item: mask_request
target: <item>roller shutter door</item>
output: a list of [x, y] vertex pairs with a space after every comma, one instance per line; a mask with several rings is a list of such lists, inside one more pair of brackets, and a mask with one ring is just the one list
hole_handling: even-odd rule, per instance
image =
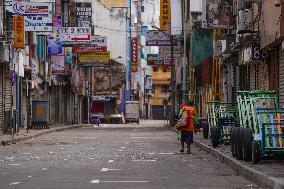
[[280, 51], [279, 56], [279, 104], [282, 108], [284, 104], [284, 51]]

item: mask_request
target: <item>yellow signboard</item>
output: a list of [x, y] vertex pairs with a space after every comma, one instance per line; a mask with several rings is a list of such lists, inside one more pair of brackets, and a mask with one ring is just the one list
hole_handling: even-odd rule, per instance
[[17, 48], [23, 48], [21, 49], [25, 48], [25, 38], [24, 21], [24, 16], [14, 16], [13, 22], [14, 30], [14, 47]]
[[171, 13], [170, 4], [170, 0], [160, 0], [160, 28], [161, 30], [168, 31], [168, 33], [170, 33], [171, 19]]
[[110, 59], [110, 51], [106, 51], [108, 52], [86, 52], [78, 53], [78, 61], [81, 63], [98, 63], [102, 62], [100, 63], [108, 62]]

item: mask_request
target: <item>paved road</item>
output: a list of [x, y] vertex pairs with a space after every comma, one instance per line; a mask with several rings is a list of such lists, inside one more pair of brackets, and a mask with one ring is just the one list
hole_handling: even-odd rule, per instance
[[122, 189], [128, 188], [133, 189], [159, 189], [164, 188], [175, 189], [184, 188], [197, 189], [210, 188], [223, 189], [259, 188], [256, 185], [240, 176], [236, 176], [232, 170], [211, 156], [195, 147], [192, 150], [193, 154], [179, 154], [179, 144], [175, 133], [162, 126], [160, 122], [153, 122], [147, 121], [140, 125], [116, 126], [99, 128], [87, 127], [54, 133], [10, 146], [0, 147], [0, 189], [13, 188], [24, 188], [28, 189], [39, 188], [49, 189], [53, 188], [60, 189], [87, 188], [98, 188], [107, 189], [111, 188]]

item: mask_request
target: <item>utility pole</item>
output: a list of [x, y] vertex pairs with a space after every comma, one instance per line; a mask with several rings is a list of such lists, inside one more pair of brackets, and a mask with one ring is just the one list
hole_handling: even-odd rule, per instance
[[183, 79], [182, 92], [183, 102], [186, 96], [186, 82], [187, 70], [186, 72], [187, 66], [187, 48], [186, 40], [187, 40], [186, 34], [187, 18], [187, 5], [190, 6], [190, 3], [185, 0], [183, 2], [183, 20], [182, 24], [183, 28], [183, 41], [184, 39], [183, 48], [183, 57], [182, 61], [183, 71]]

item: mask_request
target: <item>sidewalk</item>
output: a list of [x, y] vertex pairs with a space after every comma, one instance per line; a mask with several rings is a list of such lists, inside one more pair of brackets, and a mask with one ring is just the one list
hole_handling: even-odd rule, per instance
[[50, 126], [50, 129], [29, 129], [27, 134], [27, 130], [23, 128], [20, 129], [19, 132], [14, 134], [14, 136], [5, 134], [0, 134], [0, 140], [2, 145], [7, 145], [18, 142], [23, 141], [37, 137], [42, 136], [40, 135], [48, 134], [54, 132], [62, 131], [64, 130], [78, 128], [82, 126], [80, 125], [77, 124], [73, 125], [56, 125]]
[[[213, 155], [221, 161], [225, 163], [229, 166], [232, 167], [237, 174], [245, 177], [250, 180], [254, 181], [256, 184], [275, 189], [284, 189], [284, 161], [278, 160], [262, 160], [257, 164], [253, 164], [250, 162], [246, 162], [242, 160], [239, 160], [231, 156], [231, 145], [222, 145], [214, 149], [211, 144], [211, 139], [204, 139], [201, 131], [196, 134], [194, 134], [194, 144], [201, 149], [212, 155]], [[176, 132], [178, 131], [174, 128], [170, 128]]]

